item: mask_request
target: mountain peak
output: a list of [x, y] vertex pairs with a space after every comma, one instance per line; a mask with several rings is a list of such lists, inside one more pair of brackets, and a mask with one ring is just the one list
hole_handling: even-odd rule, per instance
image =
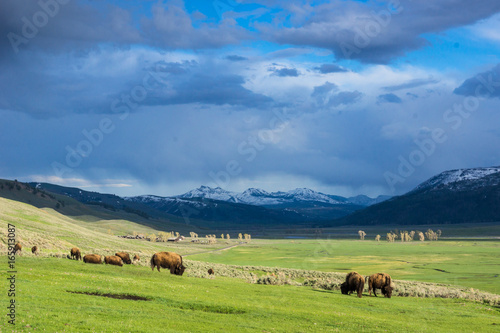
[[[478, 168], [460, 169], [445, 171], [435, 176], [424, 182], [415, 188], [414, 191], [429, 190], [445, 187], [454, 190], [460, 190], [464, 187], [470, 186], [479, 187], [486, 185], [494, 185], [489, 182], [498, 182], [500, 177], [496, 177], [496, 180], [491, 180], [489, 176], [496, 174], [500, 174], [500, 167], [486, 167], [484, 168]], [[488, 177], [488, 179], [484, 178]]]

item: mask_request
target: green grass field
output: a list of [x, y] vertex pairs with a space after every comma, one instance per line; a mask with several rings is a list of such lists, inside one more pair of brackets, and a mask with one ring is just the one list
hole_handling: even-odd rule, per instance
[[233, 248], [226, 251], [189, 256], [189, 259], [235, 265], [256, 265], [347, 273], [351, 271], [357, 271], [364, 276], [379, 272], [386, 272], [396, 279], [443, 283], [476, 288], [494, 293], [500, 294], [500, 271], [499, 267], [500, 241], [443, 241], [425, 242], [415, 241], [406, 243], [396, 242], [392, 243], [384, 242], [349, 240], [259, 240], [245, 246]]
[[[24, 245], [23, 255], [16, 258], [16, 327], [9, 326], [6, 315], [0, 323], [0, 332], [194, 332], [323, 332], [377, 332], [385, 330], [391, 332], [498, 332], [500, 325], [500, 311], [498, 295], [492, 304], [458, 298], [410, 297], [377, 298], [366, 295], [361, 299], [341, 294], [337, 288], [343, 274], [355, 269], [363, 275], [384, 271], [397, 280], [409, 280], [403, 288], [419, 284], [411, 281], [424, 281], [458, 285], [500, 294], [498, 259], [500, 244], [495, 240], [452, 240], [433, 242], [390, 243], [367, 240], [304, 240], [254, 239], [248, 244], [239, 244], [234, 234], [231, 240], [219, 240], [217, 244], [171, 243], [157, 243], [119, 238], [115, 235], [137, 231], [151, 233], [156, 230], [124, 220], [67, 217], [50, 208], [40, 208], [0, 198], [0, 265], [3, 273], [8, 271], [6, 252], [7, 223], [16, 225], [16, 236]], [[72, 246], [80, 247], [83, 253], [111, 254], [122, 250], [142, 255], [140, 264], [121, 267], [89, 264], [64, 258]], [[185, 255], [188, 268], [182, 277], [171, 275], [166, 271], [152, 272], [146, 261], [157, 251], [173, 251]], [[292, 285], [271, 285], [255, 284], [260, 279], [270, 279], [273, 271], [285, 280], [292, 279]], [[313, 279], [324, 272], [329, 272], [319, 284], [300, 285], [308, 279]], [[33, 256], [28, 250], [34, 244], [41, 248], [41, 256]], [[215, 267], [216, 278], [209, 278], [206, 267]], [[8, 284], [0, 284], [2, 294], [7, 295]], [[2, 297], [2, 307], [6, 310], [8, 297]], [[329, 283], [329, 288], [317, 287], [325, 281]], [[142, 297], [146, 300], [133, 300], [126, 297]], [[439, 286], [446, 294], [448, 286]], [[112, 225], [115, 234], [107, 233]]]
[[[170, 275], [167, 271], [158, 272], [142, 266], [118, 266], [95, 265], [59, 258], [38, 258], [26, 256], [17, 258], [16, 303], [17, 316], [15, 330], [3, 319], [1, 332], [34, 332], [38, 331], [59, 332], [177, 332], [181, 331], [198, 332], [352, 332], [356, 331], [423, 332], [450, 332], [459, 330], [463, 332], [496, 332], [500, 323], [500, 308], [458, 299], [415, 298], [408, 297], [378, 298], [366, 296], [360, 299], [354, 296], [341, 295], [339, 291], [325, 291], [304, 287], [259, 285], [247, 283], [239, 279], [218, 277], [212, 279]], [[118, 299], [95, 295], [140, 296], [148, 300]], [[3, 256], [0, 265], [7, 266]]]

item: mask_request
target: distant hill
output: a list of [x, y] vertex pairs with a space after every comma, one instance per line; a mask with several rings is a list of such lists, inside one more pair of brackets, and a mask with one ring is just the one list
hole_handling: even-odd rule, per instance
[[192, 224], [202, 228], [211, 229], [261, 227], [307, 227], [318, 226], [321, 222], [345, 216], [383, 198], [372, 199], [365, 196], [354, 197], [352, 202], [345, 197], [324, 194], [304, 188], [286, 192], [274, 192], [270, 193], [257, 189], [249, 189], [241, 193], [226, 191], [220, 188], [212, 188], [204, 186], [175, 197], [166, 197], [147, 195], [123, 198], [115, 195], [87, 191], [77, 188], [66, 187], [47, 183], [28, 183], [30, 187], [70, 198], [81, 203], [109, 211], [121, 211], [140, 217], [148, 223], [162, 223], [155, 220], [165, 220], [178, 223]]
[[436, 224], [472, 223], [491, 222], [500, 222], [500, 167], [492, 167], [488, 168], [481, 168], [463, 169], [446, 171], [424, 182], [408, 193], [358, 211], [346, 217], [330, 222], [334, 225], [383, 225], [388, 224], [407, 225]]

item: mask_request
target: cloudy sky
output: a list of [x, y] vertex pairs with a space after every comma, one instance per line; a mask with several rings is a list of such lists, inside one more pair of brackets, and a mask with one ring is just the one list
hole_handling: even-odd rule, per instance
[[433, 175], [448, 169], [500, 165], [500, 2], [496, 0], [375, 1], [223, 0], [115, 1], [54, 0], [2, 0], [0, 4], [0, 178], [48, 182], [121, 195], [176, 195], [205, 184], [239, 192], [253, 186], [270, 191], [307, 187], [321, 192], [346, 196], [357, 195], [402, 194]]

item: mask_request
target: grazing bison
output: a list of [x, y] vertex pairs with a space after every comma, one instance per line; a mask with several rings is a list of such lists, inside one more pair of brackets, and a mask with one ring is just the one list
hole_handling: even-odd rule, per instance
[[33, 246], [31, 249], [32, 253], [33, 254], [37, 255], [38, 253], [38, 248], [37, 246]]
[[22, 245], [18, 242], [19, 243], [15, 244], [14, 250], [14, 254], [17, 254], [17, 252], [21, 253], [22, 249]]
[[170, 269], [170, 273], [177, 275], [182, 275], [186, 267], [182, 265], [182, 258], [179, 254], [172, 252], [160, 252], [154, 254], [151, 259], [151, 267], [154, 272], [155, 265], [160, 273], [160, 267]]
[[104, 261], [107, 264], [121, 266], [123, 266], [123, 261], [121, 257], [117, 256], [105, 256]]
[[361, 298], [364, 287], [365, 281], [364, 277], [359, 274], [360, 273], [354, 272], [350, 272], [346, 277], [346, 278], [345, 282], [341, 284], [341, 290], [342, 294], [349, 294], [349, 295], [354, 291], [356, 291], [359, 298]]
[[70, 250], [71, 257], [72, 259], [81, 260], [82, 258], [80, 251], [77, 247], [75, 247]]
[[368, 288], [370, 297], [371, 295], [372, 288], [375, 296], [377, 296], [376, 293], [376, 289], [381, 289], [382, 294], [387, 298], [391, 298], [393, 289], [391, 286], [391, 278], [388, 274], [384, 273], [378, 273], [371, 275], [368, 279]]
[[214, 275], [214, 271], [211, 267], [208, 271], [209, 276], [210, 275]]
[[136, 254], [134, 257], [134, 261], [140, 261], [140, 259], [139, 255]]
[[88, 254], [83, 257], [83, 262], [87, 263], [100, 264], [102, 263], [102, 260], [100, 255], [96, 254]]
[[114, 255], [120, 257], [123, 261], [123, 262], [127, 264], [131, 264], [132, 263], [130, 257], [128, 253], [124, 252], [118, 252]]

